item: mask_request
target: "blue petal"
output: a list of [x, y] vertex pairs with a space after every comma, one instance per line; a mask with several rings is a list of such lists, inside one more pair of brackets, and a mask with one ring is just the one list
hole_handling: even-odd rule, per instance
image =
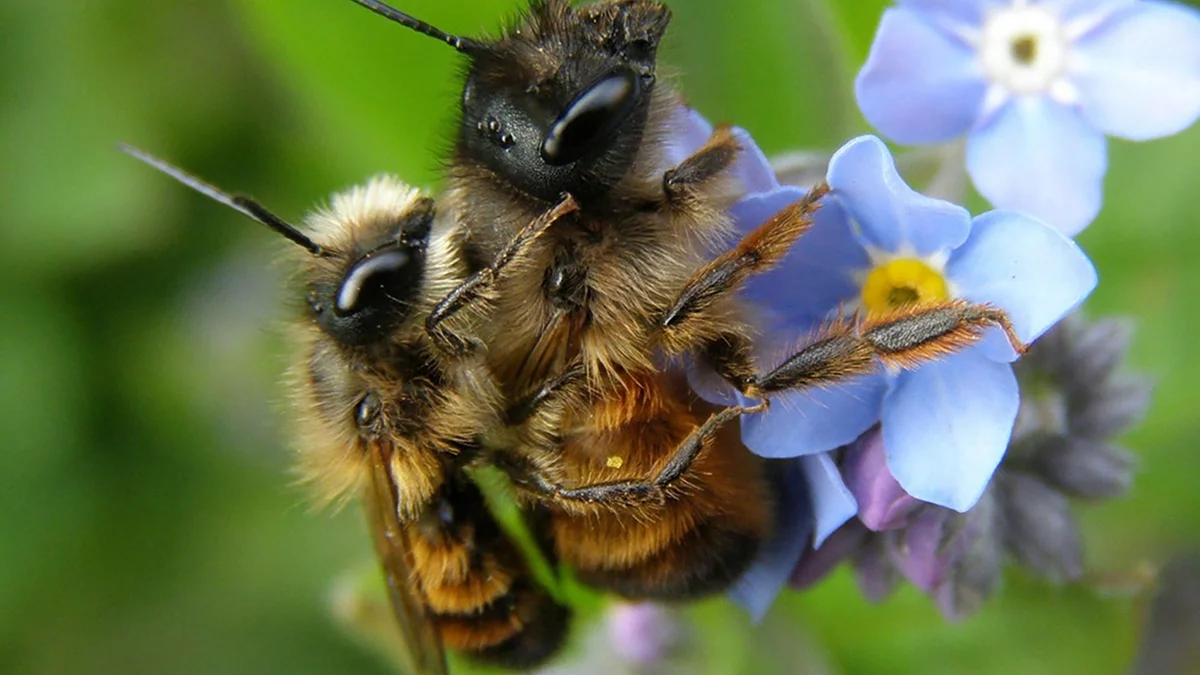
[[724, 406], [751, 404], [734, 386], [724, 379], [711, 367], [694, 359], [685, 357], [685, 363], [684, 368], [689, 386], [699, 397], [711, 403]]
[[[1073, 241], [1053, 228], [1026, 215], [1014, 212], [994, 211], [975, 218], [969, 240], [953, 253], [946, 267], [946, 275], [953, 285], [957, 296], [981, 303], [988, 303], [1006, 310], [1018, 337], [1028, 345], [1077, 306], [1090, 294], [1097, 282], [1097, 273], [1091, 262]], [[998, 361], [1013, 361], [1017, 355], [999, 329], [993, 329], [987, 334], [980, 348], [988, 357]]]
[[[837, 202], [826, 198], [815, 215], [812, 228], [800, 238], [777, 268], [749, 278], [742, 296], [758, 310], [765, 325], [781, 324], [791, 326], [823, 320], [840, 305], [856, 298], [860, 291], [854, 275], [871, 267], [869, 256], [852, 231], [844, 211]], [[781, 187], [771, 192], [746, 198], [730, 209], [737, 219], [739, 231], [747, 231], [804, 195], [804, 190], [792, 187]]]
[[901, 486], [917, 499], [964, 512], [978, 501], [1006, 450], [1019, 404], [1017, 381], [1009, 364], [992, 361], [974, 348], [900, 375], [883, 403], [882, 428], [889, 467]]
[[729, 591], [730, 597], [749, 612], [755, 622], [761, 620], [794, 570], [807, 546], [813, 530], [813, 505], [801, 462], [793, 460], [770, 463], [769, 467], [783, 473], [780, 477], [781, 492], [776, 509], [776, 529], [771, 538], [765, 542], [755, 561]]
[[[922, 13], [901, 7], [887, 10], [883, 16], [866, 62], [856, 79], [855, 90], [859, 106], [867, 120], [884, 135], [900, 143], [909, 144], [935, 143], [950, 140], [968, 132], [978, 117], [987, 89], [985, 74], [971, 47], [938, 27]], [[926, 2], [921, 4], [951, 4]]]
[[981, 25], [986, 12], [1000, 5], [1004, 4], [1003, 0], [897, 0], [900, 6], [909, 8], [926, 14], [928, 19], [943, 19], [966, 25], [977, 26]]
[[665, 164], [664, 169], [676, 166], [705, 144], [713, 133], [713, 127], [705, 118], [692, 108], [685, 106], [678, 106], [671, 126], [669, 135], [664, 145]]
[[734, 204], [729, 211], [735, 220], [736, 235], [741, 236], [747, 234], [760, 225], [780, 210], [803, 197], [806, 191], [800, 187], [790, 186], [778, 186], [766, 191], [749, 194]]
[[[747, 447], [760, 456], [775, 458], [793, 457], [827, 451], [851, 442], [878, 421], [883, 398], [887, 388], [886, 378], [882, 375], [867, 375], [828, 387], [786, 391], [775, 395], [771, 400], [771, 408], [765, 412], [744, 417], [742, 423], [742, 438]], [[765, 363], [778, 364], [782, 359], [763, 359]]]
[[862, 136], [847, 143], [833, 155], [828, 172], [828, 181], [833, 190], [833, 194], [845, 209], [867, 243], [880, 250], [897, 254], [926, 256], [959, 246], [967, 238], [970, 227], [970, 215], [964, 208], [922, 195], [907, 185], [897, 171], [893, 157], [884, 143], [874, 136]]
[[1031, 4], [1038, 5], [1045, 8], [1067, 23], [1064, 28], [1068, 33], [1076, 28], [1071, 23], [1078, 22], [1084, 25], [1093, 26], [1102, 21], [1111, 13], [1136, 3], [1141, 0], [1033, 0]]
[[742, 149], [732, 169], [733, 174], [741, 183], [744, 190], [749, 193], [757, 193], [770, 191], [780, 186], [766, 156], [747, 131], [740, 128], [733, 128], [733, 134]]
[[1145, 140], [1174, 134], [1187, 128], [1200, 116], [1200, 11], [1180, 5], [1148, 1], [1138, 3], [1114, 15], [1075, 44], [1073, 57], [1079, 65], [1073, 69], [1073, 80], [1079, 91], [1083, 116], [1104, 133], [1134, 140]]
[[812, 504], [814, 528], [813, 535], [813, 547], [818, 548], [837, 530], [857, 513], [858, 507], [853, 495], [843, 481], [839, 470], [830, 453], [821, 453], [800, 458], [812, 498]]
[[1077, 111], [1039, 97], [1013, 98], [991, 118], [987, 124], [973, 132], [968, 140], [967, 157], [968, 171], [980, 193], [997, 207], [1028, 212], [1071, 236], [1082, 230], [1095, 218], [1101, 206], [1103, 177], [1106, 169], [1105, 137], [1082, 119]]

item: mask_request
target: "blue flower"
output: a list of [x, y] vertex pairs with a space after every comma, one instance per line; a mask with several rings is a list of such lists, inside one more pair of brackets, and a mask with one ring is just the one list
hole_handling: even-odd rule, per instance
[[1178, 133], [1200, 117], [1200, 12], [1180, 5], [1147, 0], [898, 0], [899, 6], [885, 11], [869, 56], [855, 83], [859, 105], [869, 122], [891, 139], [904, 144], [938, 143], [967, 135], [967, 169], [980, 193], [998, 207], [1029, 212], [1072, 236], [1087, 226], [1099, 212], [1106, 161], [1105, 134], [1133, 140], [1145, 140]]
[[[972, 219], [964, 208], [918, 194], [903, 182], [884, 143], [869, 135], [849, 142], [834, 155], [826, 177], [832, 189], [809, 230], [777, 269], [752, 279], [744, 292], [747, 300], [762, 309], [764, 362], [769, 365], [795, 351], [797, 342], [834, 316], [852, 311], [889, 311], [904, 303], [960, 298], [1005, 309], [1021, 341], [1032, 342], [1088, 296], [1098, 279], [1092, 264], [1068, 237], [1027, 215], [996, 210]], [[770, 458], [820, 453], [849, 443], [880, 421], [888, 468], [905, 492], [920, 500], [964, 512], [978, 500], [1007, 446], [1019, 402], [1017, 384], [1010, 364], [1017, 356], [1000, 330], [991, 328], [976, 345], [910, 372], [881, 372], [828, 390], [787, 392], [774, 397], [770, 411], [743, 420], [743, 440], [754, 452]], [[748, 197], [736, 208], [739, 230], [748, 231], [803, 193], [797, 189], [779, 187]], [[692, 384], [703, 396], [719, 401], [714, 383], [697, 374]]]

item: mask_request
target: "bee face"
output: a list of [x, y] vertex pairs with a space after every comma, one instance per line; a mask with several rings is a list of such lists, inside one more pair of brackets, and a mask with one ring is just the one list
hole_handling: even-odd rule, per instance
[[353, 347], [370, 345], [387, 339], [411, 314], [422, 294], [426, 268], [426, 251], [434, 215], [432, 200], [425, 198], [410, 209], [396, 215], [385, 213], [386, 221], [361, 228], [378, 234], [356, 238], [350, 251], [320, 265], [310, 276], [308, 303], [310, 314], [325, 333], [340, 344]]
[[513, 31], [494, 44], [473, 53], [463, 93], [459, 152], [464, 158], [480, 162], [523, 193], [551, 202], [565, 191], [584, 201], [609, 191], [627, 172], [639, 147], [655, 82], [656, 49], [669, 20], [669, 11], [660, 3], [643, 1], [609, 2], [572, 10], [556, 0], [535, 6], [527, 25]]

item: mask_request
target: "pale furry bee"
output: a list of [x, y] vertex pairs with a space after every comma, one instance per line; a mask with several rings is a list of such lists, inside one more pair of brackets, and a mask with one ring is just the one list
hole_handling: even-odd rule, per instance
[[[464, 468], [482, 460], [477, 439], [500, 421], [501, 397], [482, 359], [440, 351], [426, 331], [425, 319], [440, 300], [467, 276], [455, 238], [437, 231], [435, 201], [394, 178], [385, 175], [333, 196], [329, 207], [309, 215], [302, 232], [249, 198], [232, 196], [144, 152], [125, 146], [123, 150], [197, 191], [252, 218], [298, 244], [296, 263], [305, 294], [304, 310], [287, 331], [297, 343], [289, 390], [296, 408], [296, 442], [305, 480], [313, 485], [323, 502], [363, 496], [394, 609], [412, 660], [412, 673], [446, 673], [443, 644], [480, 661], [521, 668], [541, 663], [563, 643], [568, 632], [569, 612], [536, 583], [522, 553], [500, 528]], [[537, 218], [526, 231], [534, 237], [570, 206]], [[544, 537], [545, 520], [529, 522], [536, 536]], [[451, 327], [439, 327], [440, 339], [453, 341]]]
[[[884, 317], [837, 319], [785, 361], [764, 372], [754, 360], [755, 311], [737, 296], [746, 277], [774, 267], [808, 226], [829, 186], [821, 184], [714, 258], [711, 245], [731, 239], [734, 226], [726, 211], [741, 193], [730, 172], [741, 150], [730, 127], [718, 127], [706, 144], [681, 162], [667, 161], [667, 144], [684, 101], [657, 73], [656, 52], [671, 17], [665, 4], [649, 0], [605, 0], [574, 7], [566, 0], [534, 0], [521, 18], [496, 38], [462, 38], [447, 33], [375, 0], [354, 0], [385, 17], [450, 44], [467, 58], [456, 143], [438, 210], [453, 221], [453, 233], [473, 274], [429, 315], [431, 333], [464, 305], [485, 298], [497, 320], [477, 323], [479, 345], [510, 409], [505, 431], [490, 435], [491, 444], [511, 450], [497, 455], [527, 497], [551, 509], [554, 552], [586, 583], [632, 598], [685, 599], [725, 590], [747, 569], [763, 542], [773, 534], [777, 484], [767, 463], [741, 444], [735, 419], [764, 409], [771, 394], [785, 389], [830, 386], [881, 367], [912, 368], [971, 344], [992, 325], [1003, 328], [1015, 346], [1021, 347], [1002, 311], [955, 301], [911, 308]], [[756, 404], [719, 408], [703, 403], [689, 390], [679, 369], [663, 368], [670, 359], [688, 359], [714, 372]], [[517, 241], [529, 222], [564, 200], [577, 200], [579, 209], [562, 217], [541, 236]], [[518, 248], [523, 262], [502, 276], [487, 261]]]

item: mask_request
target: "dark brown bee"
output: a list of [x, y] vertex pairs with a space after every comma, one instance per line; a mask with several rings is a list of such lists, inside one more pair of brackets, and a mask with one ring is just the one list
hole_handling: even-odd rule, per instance
[[[476, 323], [491, 371], [509, 405], [508, 428], [488, 437], [521, 489], [550, 507], [555, 551], [587, 583], [635, 598], [688, 598], [724, 590], [748, 567], [763, 540], [772, 535], [776, 488], [765, 461], [746, 451], [731, 420], [762, 408], [773, 391], [835, 384], [882, 367], [914, 367], [972, 343], [988, 327], [999, 325], [1016, 341], [1002, 312], [958, 302], [922, 306], [867, 321], [839, 320], [784, 362], [764, 373], [753, 358], [754, 314], [736, 295], [746, 277], [773, 267], [804, 232], [827, 187], [823, 183], [716, 257], [710, 255], [711, 244], [730, 239], [734, 226], [726, 212], [740, 192], [730, 173], [740, 149], [729, 127], [719, 127], [706, 144], [681, 162], [669, 161], [667, 144], [684, 103], [656, 71], [656, 52], [671, 17], [666, 5], [648, 0], [605, 0], [573, 8], [566, 0], [534, 0], [523, 18], [496, 39], [457, 38], [374, 0], [354, 0], [380, 14], [449, 43], [468, 58], [456, 145], [439, 211], [453, 222], [454, 234], [473, 273], [431, 313], [427, 325], [435, 336], [444, 320], [482, 299], [495, 319]], [[677, 371], [662, 368], [665, 361], [687, 358], [713, 370], [759, 406], [718, 409], [698, 401]], [[520, 234], [546, 210], [573, 199], [581, 206], [534, 239]], [[501, 277], [492, 264], [505, 250], [523, 260]]]
[[[387, 175], [333, 196], [330, 207], [308, 217], [304, 233], [248, 198], [231, 196], [139, 150], [124, 147], [128, 153], [198, 191], [272, 228], [305, 250], [297, 261], [306, 299], [303, 313], [290, 328], [299, 349], [290, 375], [303, 477], [328, 501], [363, 495], [396, 615], [412, 658], [412, 673], [446, 673], [443, 644], [479, 660], [521, 668], [541, 663], [565, 641], [569, 612], [536, 583], [520, 551], [500, 529], [464, 468], [481, 459], [477, 440], [500, 420], [501, 400], [484, 363], [478, 357], [445, 354], [426, 334], [425, 319], [440, 300], [467, 276], [455, 239], [435, 229], [435, 201]], [[546, 215], [528, 230], [532, 237], [567, 208]], [[453, 328], [443, 324], [438, 336], [452, 340]]]

